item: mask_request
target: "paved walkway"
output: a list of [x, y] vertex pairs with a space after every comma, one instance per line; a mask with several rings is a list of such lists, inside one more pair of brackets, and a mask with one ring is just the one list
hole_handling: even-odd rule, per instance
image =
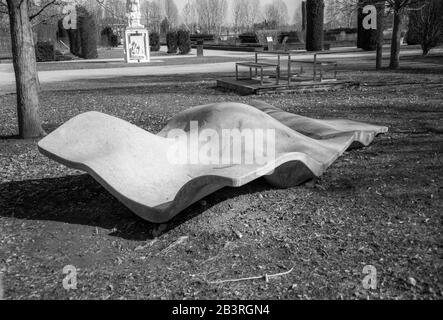
[[[88, 79], [98, 79], [119, 77], [153, 75], [187, 74], [196, 73], [203, 73], [210, 72], [212, 73], [234, 71], [233, 62], [224, 62], [222, 63], [213, 63], [174, 65], [160, 66], [125, 67], [121, 68], [112, 68], [69, 70], [39, 71], [39, 79], [41, 84], [54, 82], [58, 82]], [[15, 83], [15, 78], [12, 65], [0, 65], [0, 94], [6, 91], [10, 92]]]
[[[207, 73], [234, 72], [234, 62], [186, 64], [178, 65], [158, 65], [134, 67], [109, 68], [91, 69], [39, 71], [39, 77], [41, 84], [87, 79], [101, 79], [128, 76], [161, 75]], [[15, 91], [15, 78], [12, 63], [0, 64], [0, 94], [8, 93]], [[338, 53], [334, 53], [333, 49], [327, 56], [328, 59], [344, 59], [355, 58], [374, 57], [375, 53], [358, 51], [343, 52], [344, 48], [337, 48]], [[212, 50], [205, 50], [205, 56], [244, 57], [254, 58], [254, 53]], [[165, 59], [185, 59], [196, 55], [192, 54], [187, 56], [161, 56], [153, 57], [153, 62], [160, 62]], [[414, 48], [409, 48], [403, 47], [400, 55], [421, 55], [421, 50]], [[301, 52], [293, 57], [294, 60], [312, 58], [312, 53]], [[433, 49], [434, 53], [443, 53], [443, 48]], [[116, 59], [102, 59], [103, 62], [109, 61], [113, 61]], [[275, 57], [269, 56], [263, 56], [267, 59], [275, 59]], [[383, 55], [388, 56], [389, 54], [386, 50]]]

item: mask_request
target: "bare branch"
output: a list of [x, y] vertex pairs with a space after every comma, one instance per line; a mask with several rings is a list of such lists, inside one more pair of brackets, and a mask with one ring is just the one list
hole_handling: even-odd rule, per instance
[[51, 1], [42, 6], [37, 12], [29, 17], [30, 21], [31, 21], [39, 15], [46, 9], [50, 6], [54, 5], [59, 0], [51, 0]]
[[234, 279], [219, 280], [213, 281], [206, 281], [210, 284], [220, 284], [230, 282], [234, 282], [245, 281], [250, 280], [263, 279], [267, 282], [270, 280], [268, 279], [275, 278], [281, 276], [286, 275], [292, 272], [294, 268], [293, 266], [290, 270], [281, 273], [271, 274], [266, 274], [262, 276], [254, 276], [242, 278]]
[[60, 14], [51, 14], [53, 15], [46, 16], [42, 19], [37, 22], [32, 24], [33, 26], [33, 27], [40, 24], [44, 23], [52, 19], [53, 18], [60, 16], [58, 15]]

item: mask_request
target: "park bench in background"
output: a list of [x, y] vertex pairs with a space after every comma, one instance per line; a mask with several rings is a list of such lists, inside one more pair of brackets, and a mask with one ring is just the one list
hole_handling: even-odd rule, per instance
[[[314, 52], [283, 50], [267, 51], [256, 49], [254, 61], [244, 61], [235, 63], [235, 77], [222, 79], [217, 79], [217, 87], [235, 91], [241, 94], [260, 94], [268, 92], [301, 92], [326, 90], [330, 90], [347, 87], [358, 86], [359, 82], [348, 80], [337, 80], [338, 62], [331, 59], [327, 59], [328, 52]], [[241, 77], [239, 73], [239, 67], [245, 67], [249, 69], [249, 76]], [[308, 59], [299, 56], [300, 54], [305, 55], [310, 55]]]
[[285, 56], [286, 57], [288, 62], [287, 65], [286, 76], [287, 77], [283, 78], [287, 80], [288, 85], [290, 85], [291, 77], [291, 52], [287, 51], [279, 50], [275, 50], [277, 51], [256, 51], [255, 54], [255, 63], [261, 63], [259, 60], [259, 55], [277, 56], [277, 63], [279, 67], [279, 71], [277, 76], [277, 73], [275, 76], [280, 79], [282, 75], [280, 66], [281, 64], [281, 56]]
[[279, 84], [280, 72], [280, 68], [279, 64], [272, 63], [256, 62], [239, 62], [237, 63], [236, 64], [236, 80], [242, 80], [244, 79], [239, 79], [238, 72], [238, 68], [239, 66], [248, 67], [249, 69], [249, 78], [246, 78], [249, 80], [253, 78], [253, 74], [252, 69], [255, 69], [255, 76], [257, 76], [257, 71], [260, 70], [260, 84], [263, 85], [264, 76], [262, 71], [266, 68], [275, 68], [276, 70], [276, 84]]
[[[313, 53], [313, 59], [305, 60], [292, 60], [295, 52], [279, 50], [277, 51], [255, 51], [255, 58], [254, 62], [240, 62], [236, 63], [236, 80], [249, 80], [253, 79], [253, 69], [255, 69], [255, 77], [260, 79], [260, 84], [263, 85], [264, 76], [263, 73], [265, 68], [275, 68], [275, 74], [271, 74], [270, 77], [275, 77], [275, 83], [279, 85], [280, 79], [286, 80], [289, 87], [291, 85], [291, 81], [297, 79], [302, 80], [306, 72], [305, 67], [306, 64], [312, 65], [312, 81], [316, 82], [317, 81], [321, 82], [324, 80], [335, 80], [337, 76], [337, 62], [332, 60], [321, 60], [317, 57], [322, 53]], [[239, 66], [248, 67], [249, 69], [249, 78], [239, 79]], [[258, 56], [277, 56], [277, 60], [276, 63], [264, 62]], [[283, 55], [287, 60], [287, 66], [285, 75], [282, 79], [281, 64], [281, 58]], [[333, 77], [326, 78], [325, 75], [329, 72], [333, 72]], [[298, 64], [300, 65], [298, 73], [295, 68], [291, 65]], [[305, 77], [305, 80], [310, 79]]]
[[[319, 77], [320, 82], [326, 79], [337, 79], [337, 69], [338, 65], [337, 61], [331, 60], [319, 60], [318, 56], [322, 53], [314, 53], [313, 60], [291, 60], [291, 63], [301, 64], [300, 71], [300, 75], [304, 74], [304, 68], [303, 64], [308, 64], [312, 65], [313, 73], [313, 82], [317, 81], [317, 74]], [[325, 74], [330, 71], [332, 71], [334, 75], [332, 78], [325, 78]]]
[[[277, 63], [280, 67], [282, 61], [281, 57], [285, 57], [287, 60], [287, 66], [284, 79], [286, 80], [288, 85], [291, 85], [291, 81], [297, 78], [302, 79], [306, 72], [304, 65], [308, 64], [312, 65], [312, 81], [335, 80], [337, 76], [337, 62], [332, 60], [320, 60], [318, 56], [323, 54], [318, 52], [313, 53], [313, 59], [305, 60], [293, 60], [294, 56], [300, 52], [287, 51], [281, 50], [277, 50], [275, 51], [255, 51], [255, 63], [262, 63], [259, 58], [260, 56], [272, 55], [277, 56]], [[325, 75], [330, 72], [333, 72], [333, 77], [326, 78]], [[293, 67], [293, 64], [301, 64], [300, 68], [296, 71], [298, 69]], [[281, 79], [282, 73], [281, 67], [277, 76]]]

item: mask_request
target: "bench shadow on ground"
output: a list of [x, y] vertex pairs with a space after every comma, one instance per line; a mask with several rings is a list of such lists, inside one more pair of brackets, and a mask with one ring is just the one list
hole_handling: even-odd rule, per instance
[[162, 224], [151, 223], [143, 220], [134, 214], [109, 193], [89, 175], [82, 174], [55, 178], [49, 178], [36, 180], [16, 181], [0, 184], [0, 192], [2, 196], [0, 203], [0, 216], [11, 217], [18, 219], [60, 222], [101, 228], [109, 230], [109, 235], [130, 240], [145, 240], [152, 239], [177, 227], [223, 201], [240, 195], [263, 191], [273, 188], [262, 178], [238, 188], [226, 187], [208, 196], [184, 210], [169, 222]]
[[20, 136], [16, 134], [11, 134], [13, 135], [3, 135], [5, 136], [0, 135], [0, 141], [15, 140], [20, 139]]

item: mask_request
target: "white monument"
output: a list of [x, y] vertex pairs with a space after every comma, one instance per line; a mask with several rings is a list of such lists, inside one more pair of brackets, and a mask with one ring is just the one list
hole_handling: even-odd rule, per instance
[[126, 5], [126, 16], [128, 20], [128, 25], [125, 31], [125, 39], [124, 43], [125, 47], [125, 61], [128, 63], [133, 63], [150, 62], [150, 55], [149, 38], [147, 29], [140, 23], [141, 16], [140, 9], [140, 0], [127, 0]]

